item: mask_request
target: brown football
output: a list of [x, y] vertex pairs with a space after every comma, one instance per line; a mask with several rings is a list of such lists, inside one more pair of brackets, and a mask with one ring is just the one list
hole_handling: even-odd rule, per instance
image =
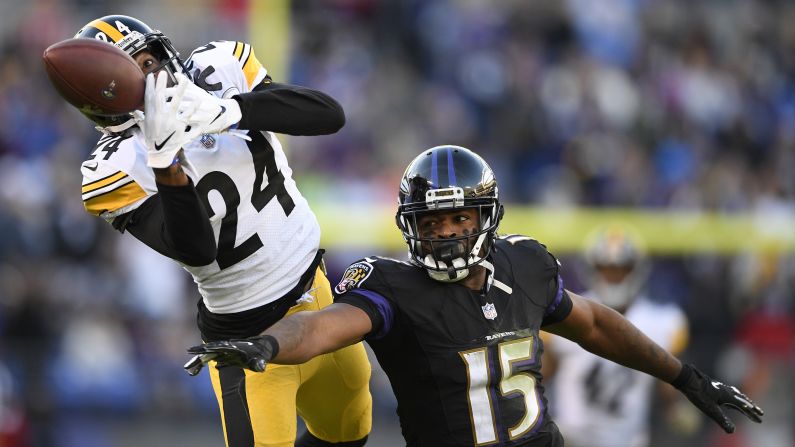
[[54, 44], [47, 48], [43, 55], [43, 61], [48, 75], [52, 83], [61, 96], [84, 113], [106, 116], [113, 116], [131, 112], [142, 107], [144, 98], [145, 82], [144, 74], [136, 62], [125, 52], [113, 45], [99, 40], [82, 38], [73, 38]]

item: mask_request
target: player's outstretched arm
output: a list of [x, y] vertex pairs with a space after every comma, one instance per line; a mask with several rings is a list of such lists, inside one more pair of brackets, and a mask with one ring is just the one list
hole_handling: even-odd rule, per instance
[[195, 356], [184, 366], [190, 375], [196, 375], [207, 362], [215, 360], [222, 364], [232, 365], [260, 372], [264, 370], [267, 363], [296, 364], [305, 362], [318, 355], [334, 351], [362, 340], [372, 330], [372, 323], [369, 316], [359, 308], [343, 303], [336, 303], [316, 312], [299, 312], [282, 319], [261, 335], [245, 339], [211, 342], [189, 348], [187, 352]]
[[723, 412], [721, 406], [728, 406], [736, 409], [755, 422], [761, 422], [762, 410], [736, 388], [725, 385], [710, 378], [691, 365], [682, 365], [678, 359], [656, 344], [620, 314], [610, 308], [567, 291], [573, 302], [572, 310], [568, 317], [559, 323], [545, 326], [544, 330], [570, 339], [592, 353], [633, 369], [639, 370], [670, 383], [684, 393], [693, 404], [715, 421], [728, 433], [734, 432], [734, 425]]
[[189, 81], [183, 82], [184, 75], [177, 75], [181, 83], [187, 84], [179, 109], [179, 116], [184, 124], [200, 128], [202, 133], [220, 133], [236, 129], [245, 130], [271, 131], [291, 135], [323, 135], [337, 132], [345, 123], [344, 111], [337, 101], [322, 92], [308, 88], [294, 85], [273, 83], [267, 80], [258, 85], [252, 92], [235, 95], [230, 99], [218, 98]]
[[302, 86], [264, 81], [251, 92], [240, 94], [234, 97], [240, 104], [243, 116], [239, 124], [240, 129], [266, 130], [290, 135], [303, 136], [333, 134], [342, 128], [346, 121], [343, 108], [334, 98], [320, 91]]

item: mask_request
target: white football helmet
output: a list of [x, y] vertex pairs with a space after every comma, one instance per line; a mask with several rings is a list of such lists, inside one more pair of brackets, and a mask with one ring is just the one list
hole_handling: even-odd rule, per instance
[[614, 225], [598, 230], [589, 238], [585, 255], [588, 268], [588, 280], [596, 298], [609, 307], [621, 311], [625, 310], [638, 295], [646, 281], [650, 270], [649, 262], [645, 255], [640, 238], [625, 227], [620, 225]]

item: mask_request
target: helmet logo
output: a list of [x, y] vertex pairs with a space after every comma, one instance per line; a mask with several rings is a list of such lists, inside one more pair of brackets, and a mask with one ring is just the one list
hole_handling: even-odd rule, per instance
[[497, 315], [496, 307], [495, 304], [491, 303], [487, 303], [486, 305], [482, 306], [482, 310], [485, 318], [492, 320], [496, 319]]
[[116, 84], [115, 80], [112, 80], [108, 85], [107, 87], [101, 90], [101, 94], [103, 98], [111, 100], [115, 98], [116, 94], [115, 92]]

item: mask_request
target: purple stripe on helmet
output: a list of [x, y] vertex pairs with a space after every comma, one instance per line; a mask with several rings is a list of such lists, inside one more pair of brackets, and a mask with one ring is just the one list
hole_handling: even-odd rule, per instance
[[387, 335], [393, 326], [394, 318], [394, 311], [390, 302], [383, 296], [376, 292], [369, 290], [357, 288], [350, 291], [349, 293], [357, 294], [368, 299], [375, 305], [382, 317], [383, 321], [381, 329], [375, 334], [370, 335], [368, 338], [377, 340]]
[[431, 174], [431, 181], [434, 186], [434, 187], [438, 187], [438, 183], [437, 162], [437, 151], [432, 151]]
[[558, 273], [557, 278], [558, 288], [556, 296], [552, 303], [546, 308], [545, 316], [552, 314], [560, 303], [562, 299], [564, 290], [563, 281], [562, 277]]
[[453, 161], [453, 149], [447, 149], [447, 165], [448, 169], [449, 185], [456, 185], [456, 179], [454, 166]]

